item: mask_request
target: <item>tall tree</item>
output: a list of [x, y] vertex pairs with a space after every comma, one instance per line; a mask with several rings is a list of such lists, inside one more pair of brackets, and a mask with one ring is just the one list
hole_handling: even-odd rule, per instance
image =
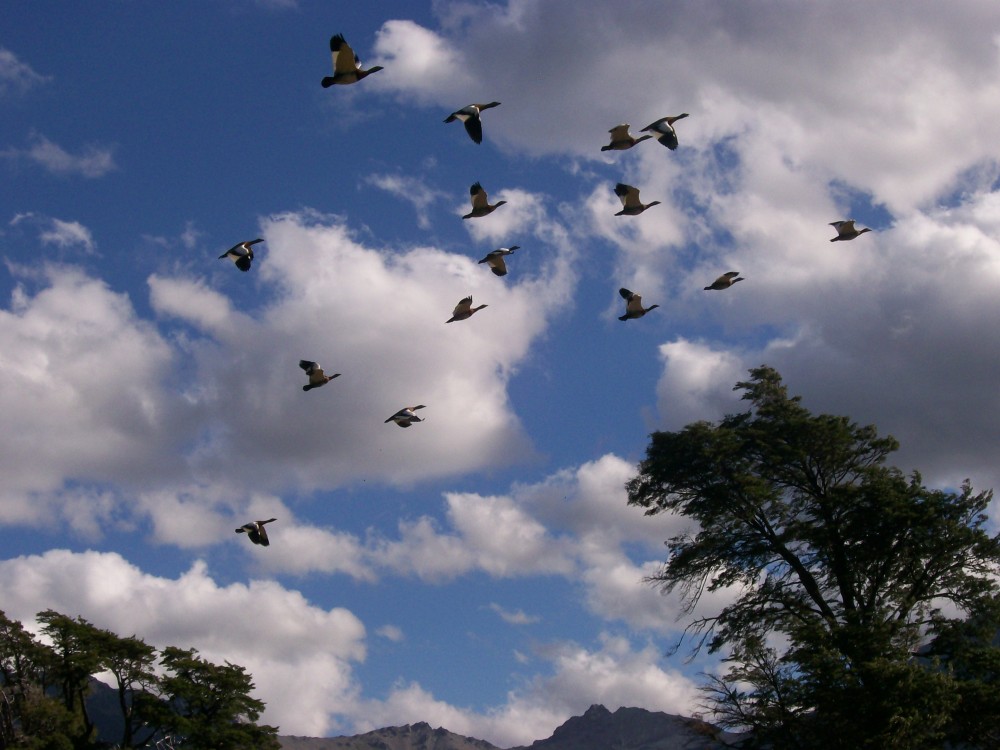
[[280, 750], [276, 728], [256, 723], [265, 705], [249, 695], [254, 687], [251, 677], [242, 666], [231, 664], [217, 665], [200, 657], [197, 650], [168, 647], [162, 652], [161, 663], [167, 672], [160, 680], [161, 704], [159, 727], [173, 734], [184, 737], [184, 747], [194, 750], [238, 750], [251, 747], [260, 750]]
[[94, 734], [94, 725], [89, 713], [86, 698], [90, 689], [90, 678], [100, 670], [100, 630], [82, 617], [72, 618], [50, 609], [37, 614], [37, 619], [42, 624], [41, 631], [50, 641], [52, 658], [50, 666], [51, 682], [46, 681], [46, 688], [50, 684], [56, 688], [65, 710], [80, 717], [82, 724], [80, 731], [73, 741], [74, 747], [81, 749], [91, 747]]
[[647, 514], [670, 512], [692, 519], [697, 528], [668, 540], [669, 559], [651, 581], [666, 591], [679, 590], [691, 612], [704, 592], [730, 588], [734, 599], [717, 613], [692, 621], [698, 648], [729, 652], [730, 672], [708, 686], [709, 697], [725, 723], [754, 727], [758, 736], [787, 747], [929, 748], [954, 729], [957, 698], [952, 674], [916, 662], [910, 654], [929, 633], [950, 631], [964, 618], [946, 615], [945, 605], [961, 613], [974, 612], [999, 592], [1000, 539], [983, 531], [992, 491], [976, 492], [966, 483], [957, 493], [928, 489], [916, 473], [908, 477], [884, 463], [899, 444], [891, 437], [879, 437], [874, 426], [859, 426], [845, 417], [811, 413], [789, 395], [777, 371], [762, 366], [735, 387], [751, 405], [750, 411], [726, 417], [717, 424], [697, 422], [678, 431], [654, 433], [638, 475], [628, 483], [629, 503], [647, 508]]
[[141, 712], [142, 700], [135, 700], [140, 694], [151, 692], [158, 686], [158, 679], [154, 672], [156, 653], [154, 648], [135, 636], [121, 637], [108, 630], [100, 630], [97, 635], [101, 667], [108, 671], [114, 679], [123, 720], [122, 737], [118, 747], [124, 748], [143, 747], [154, 734], [151, 730], [140, 733], [146, 736], [135, 739], [145, 722]]

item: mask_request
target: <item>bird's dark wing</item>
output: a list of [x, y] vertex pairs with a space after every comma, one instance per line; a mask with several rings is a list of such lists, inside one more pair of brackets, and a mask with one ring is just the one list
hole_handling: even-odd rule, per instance
[[481, 144], [483, 138], [482, 125], [480, 118], [477, 116], [470, 116], [465, 120], [464, 125], [467, 132], [471, 139], [477, 144]]

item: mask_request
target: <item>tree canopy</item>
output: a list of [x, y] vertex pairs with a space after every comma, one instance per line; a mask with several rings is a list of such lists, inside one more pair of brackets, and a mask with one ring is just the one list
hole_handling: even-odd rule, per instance
[[[972, 616], [994, 625], [1000, 568], [1000, 538], [984, 531], [992, 491], [975, 492], [967, 482], [957, 492], [927, 488], [917, 472], [908, 476], [885, 463], [899, 443], [845, 417], [810, 413], [786, 388], [775, 369], [760, 366], [735, 387], [751, 405], [750, 411], [724, 417], [718, 424], [697, 421], [676, 432], [654, 432], [639, 474], [628, 483], [629, 503], [646, 508], [647, 514], [671, 512], [692, 520], [691, 530], [667, 540], [668, 559], [651, 581], [666, 591], [679, 591], [690, 613], [705, 591], [725, 590], [731, 599], [719, 612], [694, 619], [689, 630], [698, 636], [696, 647], [725, 652], [730, 672], [707, 685], [710, 705], [725, 724], [754, 728], [756, 737], [787, 747], [940, 747], [941, 739], [969, 730], [959, 725], [962, 679], [939, 659], [914, 658], [914, 653], [934, 637], [953, 637]], [[995, 670], [985, 677], [996, 682], [1000, 677]]]
[[[168, 734], [185, 747], [219, 750], [250, 748], [278, 750], [275, 727], [256, 724], [265, 704], [250, 696], [254, 686], [251, 677], [240, 665], [217, 665], [200, 657], [195, 650], [167, 647], [161, 653], [135, 636], [121, 637], [77, 617], [76, 619], [48, 609], [37, 615], [45, 641], [34, 638], [23, 626], [0, 611], [0, 748], [31, 748], [39, 750], [89, 750], [113, 746], [120, 749], [144, 747]], [[119, 716], [115, 723], [121, 734], [109, 740], [107, 726], [99, 737], [97, 724], [89, 709], [95, 674], [111, 673]]]

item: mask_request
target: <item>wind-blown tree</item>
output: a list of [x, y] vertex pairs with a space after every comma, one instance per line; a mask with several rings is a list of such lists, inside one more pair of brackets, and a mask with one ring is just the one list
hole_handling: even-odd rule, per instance
[[811, 413], [788, 393], [777, 371], [761, 366], [736, 386], [752, 409], [726, 417], [717, 424], [697, 421], [679, 431], [654, 433], [638, 475], [628, 483], [629, 503], [646, 508], [647, 514], [671, 512], [691, 519], [694, 528], [667, 541], [670, 556], [651, 582], [668, 592], [678, 589], [690, 614], [705, 592], [732, 588], [735, 598], [718, 612], [693, 619], [687, 632], [697, 635], [695, 648], [726, 653], [730, 671], [706, 686], [710, 704], [724, 724], [753, 728], [757, 738], [779, 747], [912, 748], [940, 746], [944, 737], [977, 741], [976, 732], [956, 720], [961, 678], [949, 669], [932, 666], [911, 656], [920, 642], [937, 633], [956, 633], [968, 613], [983, 611], [999, 590], [1000, 537], [990, 537], [983, 529], [992, 492], [974, 492], [967, 482], [957, 493], [928, 489], [917, 472], [908, 477], [884, 463], [899, 444], [891, 437], [879, 437], [874, 426], [859, 426], [845, 417]]

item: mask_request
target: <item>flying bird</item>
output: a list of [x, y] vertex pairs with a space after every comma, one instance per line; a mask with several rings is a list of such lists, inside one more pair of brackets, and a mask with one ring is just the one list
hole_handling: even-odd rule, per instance
[[488, 306], [489, 305], [483, 304], [476, 307], [472, 307], [472, 296], [467, 296], [458, 302], [453, 311], [452, 317], [445, 321], [447, 323], [464, 320], [470, 318], [475, 312]]
[[364, 71], [360, 66], [361, 62], [353, 50], [345, 40], [341, 33], [330, 38], [330, 48], [332, 55], [334, 75], [324, 77], [320, 83], [325, 89], [336, 84], [353, 84], [373, 73], [383, 70], [383, 66], [375, 66]]
[[340, 372], [327, 376], [321, 366], [315, 362], [304, 360], [300, 360], [299, 365], [305, 372], [309, 379], [309, 383], [302, 387], [303, 391], [308, 391], [314, 388], [321, 387], [333, 379], [340, 376]]
[[246, 523], [234, 531], [237, 533], [246, 533], [251, 541], [255, 544], [263, 546], [269, 546], [269, 540], [264, 525], [278, 519], [273, 518], [265, 520], [260, 520]]
[[221, 259], [228, 258], [234, 261], [237, 268], [246, 273], [250, 270], [252, 261], [254, 257], [252, 245], [265, 241], [262, 239], [253, 239], [255, 240], [241, 242], [231, 248], [218, 257]]
[[739, 272], [731, 271], [721, 275], [710, 285], [703, 288], [706, 290], [723, 290], [728, 288], [739, 281], [745, 280], [744, 278], [739, 276]]
[[386, 419], [384, 423], [394, 422], [401, 427], [405, 428], [416, 422], [426, 421], [413, 414], [417, 410], [425, 408], [424, 404], [413, 406], [405, 407]]
[[631, 148], [638, 143], [653, 137], [651, 134], [642, 136], [636, 138], [629, 133], [629, 123], [623, 123], [609, 130], [611, 138], [609, 144], [601, 147], [601, 151], [616, 150], [626, 150]]
[[620, 288], [619, 293], [622, 298], [626, 300], [626, 313], [618, 319], [623, 321], [640, 318], [650, 311], [658, 307], [658, 303], [648, 307], [643, 307], [641, 296], [625, 288]]
[[446, 124], [457, 120], [462, 121], [469, 136], [475, 143], [481, 144], [483, 137], [481, 118], [481, 111], [487, 109], [499, 106], [501, 102], [492, 102], [483, 104], [470, 104], [450, 114], [444, 121]]
[[505, 200], [501, 200], [494, 204], [489, 204], [488, 199], [488, 195], [479, 182], [475, 182], [470, 188], [470, 192], [472, 207], [472, 211], [462, 217], [463, 219], [476, 218], [488, 215], [507, 202]]
[[676, 116], [670, 116], [662, 118], [642, 129], [640, 132], [652, 131], [652, 133], [661, 144], [672, 150], [677, 149], [679, 144], [676, 132], [672, 123], [689, 116], [686, 112]]
[[487, 263], [494, 274], [501, 277], [507, 274], [507, 270], [504, 256], [512, 254], [515, 250], [519, 249], [520, 246], [514, 245], [509, 248], [499, 248], [488, 253], [479, 263]]
[[661, 204], [659, 201], [653, 201], [647, 204], [643, 204], [639, 198], [640, 192], [638, 188], [622, 183], [617, 183], [614, 190], [615, 194], [619, 197], [622, 203], [623, 209], [615, 214], [615, 216], [627, 215], [632, 216], [640, 214], [650, 207]]
[[837, 229], [838, 236], [830, 240], [831, 242], [838, 241], [845, 241], [852, 240], [864, 233], [874, 231], [869, 228], [864, 228], [860, 230], [856, 229], [855, 224], [855, 220], [844, 220], [832, 222], [829, 224]]

